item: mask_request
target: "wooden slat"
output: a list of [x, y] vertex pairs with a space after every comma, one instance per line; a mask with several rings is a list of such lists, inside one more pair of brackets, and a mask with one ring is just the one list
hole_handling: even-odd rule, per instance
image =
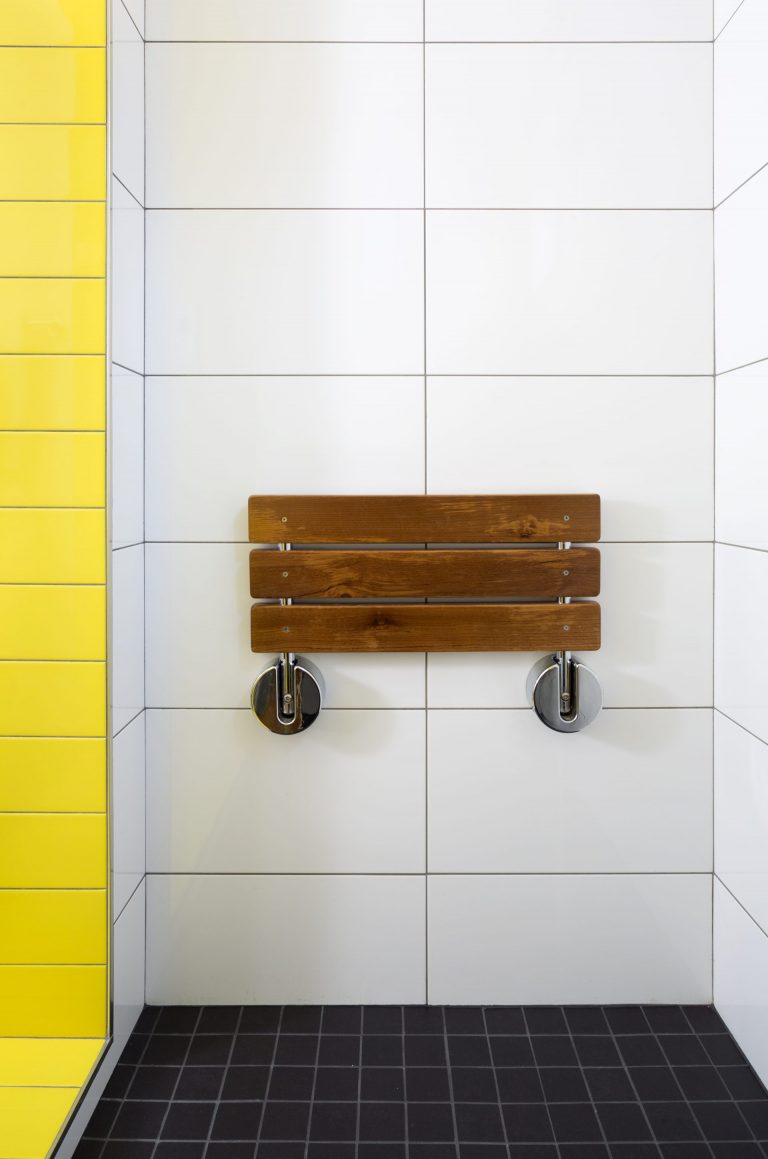
[[511, 549], [505, 550], [361, 550], [292, 551], [252, 550], [250, 557], [251, 595], [256, 598], [368, 598], [427, 597], [450, 598], [496, 597], [593, 596], [600, 592], [600, 553], [594, 548], [576, 548], [566, 552], [549, 549]]
[[597, 541], [600, 536], [600, 500], [598, 495], [474, 496], [252, 496], [249, 500], [249, 541], [261, 543], [455, 543]]
[[251, 615], [251, 645], [254, 652], [365, 652], [374, 651], [409, 652], [542, 651], [563, 649], [594, 650], [600, 647], [600, 606], [592, 602], [568, 604], [531, 604], [307, 605], [253, 605]]

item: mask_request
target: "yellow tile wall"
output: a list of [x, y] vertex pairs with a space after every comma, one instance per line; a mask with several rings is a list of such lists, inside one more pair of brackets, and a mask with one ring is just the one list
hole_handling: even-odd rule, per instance
[[106, 111], [106, 0], [2, 0], [0, 7], [0, 351], [0, 1159], [44, 1159], [59, 1134], [108, 1032], [108, 963], [109, 959], [106, 635]]

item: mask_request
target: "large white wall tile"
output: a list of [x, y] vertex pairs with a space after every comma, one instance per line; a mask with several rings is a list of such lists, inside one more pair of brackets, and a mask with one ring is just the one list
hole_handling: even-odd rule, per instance
[[422, 0], [216, 0], [215, 5], [208, 0], [147, 0], [147, 37], [156, 40], [310, 40], [333, 41], [356, 40], [422, 40]]
[[569, 737], [544, 728], [532, 712], [524, 710], [433, 711], [429, 714], [428, 751], [429, 789], [429, 870], [434, 872], [531, 873], [687, 872], [712, 871], [712, 741], [711, 710], [694, 710], [605, 710], [585, 732]]
[[[113, 0], [111, 32], [111, 101], [110, 124], [111, 130], [111, 170], [143, 205], [144, 197], [144, 44], [135, 24], [121, 0]], [[135, 0], [126, 6], [131, 12], [140, 5]]]
[[719, 201], [768, 162], [768, 18], [768, 9], [762, 0], [744, 0], [716, 42], [715, 53], [715, 201]]
[[[147, 704], [154, 707], [201, 707], [236, 708], [249, 706], [251, 687], [258, 673], [274, 657], [250, 652], [249, 547], [241, 544], [148, 544], [147, 549]], [[326, 682], [326, 705], [335, 708], [410, 708], [424, 705], [424, 657], [420, 654], [336, 654], [313, 654]]]
[[764, 169], [724, 202], [715, 212], [716, 330], [716, 360], [719, 373], [768, 357], [768, 330], [765, 321], [768, 316], [768, 169]]
[[118, 917], [134, 892], [145, 872], [145, 827], [146, 813], [145, 790], [145, 715], [143, 711], [114, 738], [112, 749], [112, 876], [113, 888], [112, 903], [114, 916]]
[[427, 205], [437, 207], [712, 208], [712, 47], [702, 44], [449, 44], [428, 46], [426, 58], [427, 154]]
[[111, 213], [111, 355], [113, 362], [140, 374], [144, 370], [144, 211], [135, 199], [113, 178]]
[[704, 212], [430, 211], [427, 215], [427, 366], [433, 374], [707, 374], [712, 370], [712, 315], [711, 214]]
[[768, 360], [718, 377], [716, 381], [716, 533], [718, 541], [768, 550], [768, 512], [765, 501], [768, 490], [768, 459], [765, 452], [765, 433], [768, 428]]
[[[602, 647], [598, 652], [581, 654], [581, 658], [595, 671], [601, 683], [606, 707], [706, 707], [712, 704], [712, 544], [601, 544], [602, 570]], [[428, 662], [429, 700], [430, 707], [525, 707], [525, 679], [538, 654], [459, 654], [430, 654]]]
[[224, 211], [156, 211], [147, 213], [148, 259], [147, 294], [147, 367], [151, 373], [298, 373], [420, 373], [423, 369], [423, 214], [418, 211]]
[[717, 1009], [764, 1084], [768, 1082], [768, 938], [724, 887], [715, 878], [714, 913], [714, 998]]
[[768, 829], [768, 746], [717, 712], [715, 716], [715, 870], [718, 876], [767, 934], [768, 932], [768, 845], [765, 840]]
[[149, 206], [194, 207], [419, 207], [423, 199], [423, 48], [417, 44], [183, 44], [151, 44], [147, 51], [147, 198]]
[[111, 519], [110, 523], [112, 548], [124, 547], [143, 541], [144, 509], [144, 378], [113, 363], [111, 373]]
[[711, 1001], [711, 879], [709, 875], [548, 875], [540, 876], [432, 876], [429, 880], [429, 999], [433, 1004], [706, 1003]]
[[717, 545], [716, 549], [715, 662], [715, 707], [768, 743], [768, 673], [764, 661], [768, 646], [768, 604], [764, 598], [768, 586], [768, 553], [742, 548]]
[[148, 876], [147, 955], [147, 999], [150, 1004], [419, 1003], [425, 1002], [425, 886], [423, 877], [375, 876], [154, 876]]
[[428, 384], [428, 490], [433, 493], [475, 493], [598, 492], [602, 498], [602, 534], [605, 539], [671, 540], [704, 539], [712, 537], [712, 378], [622, 378], [430, 377]]
[[149, 378], [147, 385], [147, 534], [152, 539], [247, 540], [247, 499], [250, 494], [321, 493], [421, 493], [424, 479], [424, 378], [409, 377], [275, 378], [270, 377], [178, 378]]
[[[113, 735], [118, 732], [141, 711], [145, 704], [144, 671], [144, 546], [138, 545], [112, 552], [111, 559], [112, 581], [111, 624], [111, 673], [112, 727]], [[161, 647], [169, 646], [164, 632], [158, 641]]]
[[595, 41], [660, 40], [712, 40], [712, 0], [560, 0], [426, 0], [426, 34], [428, 40]]
[[421, 873], [425, 867], [425, 728], [423, 711], [325, 711], [310, 733], [289, 744], [260, 726], [249, 710], [193, 711], [152, 711], [148, 718], [148, 866], [152, 873]]

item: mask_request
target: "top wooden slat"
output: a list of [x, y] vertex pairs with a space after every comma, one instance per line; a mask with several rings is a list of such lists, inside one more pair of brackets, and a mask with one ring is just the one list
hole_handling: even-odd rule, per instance
[[600, 539], [600, 496], [592, 494], [561, 495], [401, 496], [251, 496], [249, 500], [249, 540], [256, 543], [435, 543], [594, 542]]

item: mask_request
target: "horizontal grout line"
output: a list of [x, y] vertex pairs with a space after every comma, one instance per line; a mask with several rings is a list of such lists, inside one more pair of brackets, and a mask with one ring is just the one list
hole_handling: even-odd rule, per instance
[[120, 363], [113, 359], [110, 362], [110, 366], [119, 368], [137, 377], [144, 378], [144, 371], [133, 368]]
[[5, 197], [0, 199], [0, 204], [48, 204], [71, 205], [87, 204], [106, 205], [106, 197], [98, 198], [31, 198]]
[[186, 870], [160, 871], [147, 869], [145, 877], [246, 877], [250, 878], [273, 877], [331, 877], [410, 878], [417, 881], [425, 877], [447, 877], [464, 878], [469, 876], [518, 878], [523, 877], [602, 877], [611, 878], [619, 876], [642, 877], [700, 876], [712, 878], [712, 870], [648, 870], [586, 871], [582, 870], [562, 871], [542, 871], [532, 870], [504, 871], [464, 870], [412, 872], [407, 870], [374, 872], [362, 871], [251, 871], [190, 871]]
[[745, 186], [755, 177], [768, 166], [768, 162], [766, 162], [746, 178], [719, 202], [715, 206], [715, 211], [719, 208], [733, 196], [737, 192]]
[[[146, 208], [139, 199], [119, 176], [112, 169], [111, 176], [132, 199], [141, 210], [145, 212]], [[113, 212], [118, 212], [112, 204], [110, 208], [111, 208]]]
[[340, 213], [344, 212], [367, 213], [453, 213], [617, 213], [713, 213], [712, 206], [478, 206], [355, 206], [351, 205], [333, 206], [291, 206], [258, 205], [252, 206], [233, 205], [215, 206], [159, 206], [148, 205], [144, 207], [146, 213], [185, 213], [189, 212], [244, 213], [274, 213], [287, 212]]
[[80, 282], [91, 281], [106, 282], [106, 274], [100, 275], [61, 275], [43, 274], [39, 275], [21, 274], [0, 274], [0, 282], [25, 280], [38, 281], [63, 281]]
[[[112, 914], [112, 926], [116, 923], [125, 911], [127, 907], [144, 884], [146, 880], [146, 872], [141, 874], [140, 879], [127, 899], [118, 912]], [[110, 887], [110, 895], [114, 895], [114, 887]]]
[[768, 363], [768, 356], [765, 356], [746, 363], [721, 371], [716, 371], [715, 376], [716, 380], [734, 372], [764, 363]]
[[[716, 541], [712, 539], [671, 540], [647, 540], [633, 539], [627, 540], [601, 539], [596, 541], [589, 541], [597, 547], [609, 545], [657, 545], [661, 546], [698, 544], [712, 547]], [[176, 539], [172, 540], [150, 539], [142, 542], [148, 545], [154, 544], [215, 546], [220, 545], [238, 545], [249, 546], [258, 541], [242, 540], [194, 540]], [[386, 549], [386, 545], [366, 544], [357, 544], [359, 550], [381, 550]], [[509, 550], [524, 550], [529, 549], [524, 542], [520, 542], [518, 547]], [[492, 549], [499, 544], [486, 544], [483, 549]], [[442, 492], [428, 492], [428, 495], [434, 495], [439, 496]], [[300, 542], [295, 540], [294, 546]]]
[[714, 711], [757, 741], [764, 745], [768, 745], [768, 741], [763, 738], [732, 717], [722, 709], [714, 705]]
[[112, 742], [122, 733], [140, 718], [142, 714], [146, 712], [146, 707], [144, 706], [137, 711], [122, 727], [112, 734]]
[[768, 930], [764, 929], [763, 927], [744, 905], [717, 873], [715, 872], [714, 877], [744, 913], [764, 936], [768, 937]]
[[[483, 712], [531, 712], [530, 706], [524, 705], [478, 706], [426, 705], [387, 706], [323, 706], [323, 713], [340, 712], [460, 712], [464, 711]], [[713, 711], [713, 704], [701, 705], [604, 705], [601, 711], [663, 711], [676, 712], [699, 711]], [[147, 705], [143, 711], [152, 712], [252, 712], [250, 706], [237, 705], [231, 706], [183, 705], [179, 706]], [[511, 657], [517, 653], [508, 653]], [[415, 656], [424, 654], [411, 653]]]
[[[327, 372], [297, 371], [285, 372], [251, 371], [225, 372], [215, 371], [193, 372], [155, 372], [147, 369], [144, 373], [145, 378], [330, 378], [412, 378], [423, 382], [425, 371], [397, 372], [376, 372], [366, 371], [344, 372]], [[601, 373], [515, 372], [481, 373], [465, 371], [460, 372], [426, 371], [426, 378], [487, 378], [491, 379], [508, 378], [549, 378], [553, 379], [572, 378], [586, 379], [590, 378], [667, 379], [671, 378], [694, 379], [709, 379], [714, 376], [713, 371], [704, 371], [684, 373], [645, 373], [625, 372]]]
[[279, 39], [275, 40], [259, 39], [161, 39], [145, 38], [145, 44], [167, 44], [171, 45], [184, 44], [260, 44], [281, 45], [295, 44], [308, 45], [313, 44], [336, 45], [362, 44], [377, 45], [412, 45], [416, 47], [448, 45], [459, 46], [488, 45], [539, 45], [555, 47], [562, 45], [624, 45], [628, 46], [672, 44], [677, 45], [712, 45], [713, 39], [665, 40], [431, 40], [422, 38], [418, 39], [378, 40], [319, 40]]
[[768, 554], [768, 548], [762, 548], [749, 545], [733, 543], [728, 541], [720, 540], [714, 540], [714, 546], [728, 546], [728, 547], [740, 550], [756, 552], [763, 555]]
[[45, 428], [47, 427], [1, 427], [0, 434], [14, 433], [27, 434], [49, 433], [54, 434], [100, 434], [102, 435], [106, 433], [106, 427], [93, 427], [85, 428], [63, 427]]
[[127, 550], [136, 547], [141, 547], [145, 546], [145, 540], [137, 540], [137, 541], [120, 545], [116, 547], [111, 545], [111, 553], [113, 554], [119, 551]]
[[740, 0], [736, 7], [718, 33], [713, 37], [713, 46], [719, 37], [725, 29], [728, 26], [744, 3], [746, 0]]

